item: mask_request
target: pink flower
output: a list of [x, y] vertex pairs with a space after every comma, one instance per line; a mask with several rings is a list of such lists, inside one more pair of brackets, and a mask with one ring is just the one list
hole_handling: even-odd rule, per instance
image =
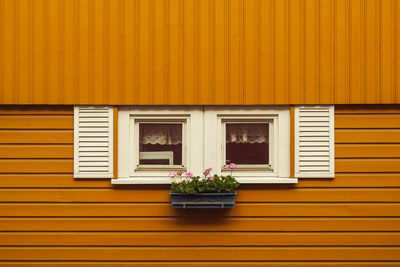
[[190, 172], [186, 172], [185, 175], [187, 177], [193, 178], [194, 176], [194, 174]]
[[209, 175], [209, 174], [212, 170], [212, 168], [209, 168], [207, 169], [202, 173], [206, 176]]
[[214, 178], [215, 177], [211, 176], [210, 175], [209, 180], [214, 180]]
[[228, 166], [229, 169], [233, 169], [237, 167], [237, 165], [233, 163], [230, 163]]
[[173, 177], [174, 177], [178, 174], [176, 172], [172, 171], [171, 171], [168, 176]]

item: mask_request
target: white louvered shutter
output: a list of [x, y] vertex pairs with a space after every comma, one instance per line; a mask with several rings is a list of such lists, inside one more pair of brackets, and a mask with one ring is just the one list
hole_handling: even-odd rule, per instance
[[113, 178], [113, 108], [109, 106], [74, 106], [74, 178]]
[[297, 106], [295, 109], [295, 177], [302, 178], [334, 178], [334, 106]]

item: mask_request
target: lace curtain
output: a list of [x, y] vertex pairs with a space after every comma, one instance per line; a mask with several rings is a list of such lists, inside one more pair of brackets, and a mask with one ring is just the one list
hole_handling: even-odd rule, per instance
[[269, 135], [269, 124], [226, 124], [226, 143], [248, 143], [252, 144], [257, 143], [268, 143]]
[[153, 144], [166, 145], [176, 145], [182, 143], [182, 125], [178, 124], [140, 124], [140, 131], [139, 138], [140, 144], [150, 144], [155, 145]]
[[[139, 138], [141, 144], [146, 144], [173, 145], [182, 144], [182, 126], [177, 124], [140, 124], [140, 134]], [[268, 124], [227, 124], [226, 129], [226, 142], [229, 143], [268, 143], [269, 133]]]

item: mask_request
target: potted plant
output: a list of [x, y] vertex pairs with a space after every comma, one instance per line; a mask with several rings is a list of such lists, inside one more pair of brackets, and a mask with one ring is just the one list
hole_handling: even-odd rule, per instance
[[236, 189], [238, 188], [239, 184], [236, 179], [232, 175], [232, 170], [237, 167], [233, 162], [227, 166], [231, 171], [231, 175], [224, 176], [216, 174], [212, 176], [211, 173], [212, 169], [210, 167], [203, 172], [204, 177], [195, 176], [190, 172], [183, 173], [181, 172], [170, 172], [169, 176], [173, 179], [171, 186], [171, 190], [170, 195], [173, 208], [181, 208], [185, 209], [192, 208], [232, 208], [234, 204], [236, 195]]

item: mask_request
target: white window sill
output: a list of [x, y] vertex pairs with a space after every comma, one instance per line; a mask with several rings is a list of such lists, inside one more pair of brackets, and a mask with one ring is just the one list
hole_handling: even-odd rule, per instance
[[[295, 178], [291, 178], [269, 177], [241, 177], [237, 178], [238, 182], [242, 184], [297, 184], [299, 179]], [[171, 184], [172, 180], [167, 177], [136, 177], [134, 178], [125, 178], [111, 179], [111, 184], [119, 185], [126, 184]]]

